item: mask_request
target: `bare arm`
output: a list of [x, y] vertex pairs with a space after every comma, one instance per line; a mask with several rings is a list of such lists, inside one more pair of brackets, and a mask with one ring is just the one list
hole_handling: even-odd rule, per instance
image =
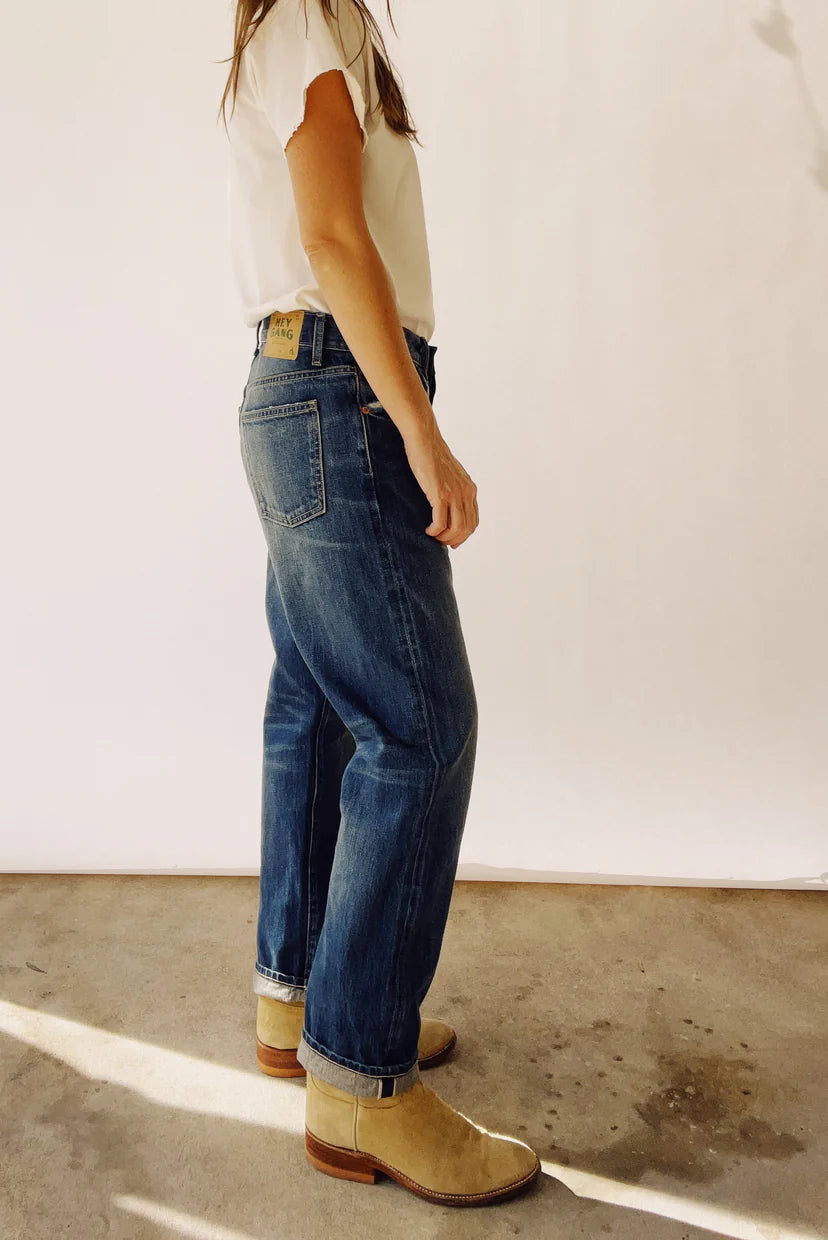
[[431, 405], [408, 351], [388, 275], [365, 220], [362, 195], [360, 130], [342, 74], [334, 70], [316, 77], [308, 89], [305, 118], [286, 146], [303, 248], [339, 328], [377, 396], [403, 434], [425, 428], [434, 417]]
[[343, 75], [337, 69], [318, 75], [308, 86], [304, 118], [285, 147], [303, 247], [341, 333], [381, 403], [402, 434], [414, 474], [432, 504], [434, 519], [426, 532], [453, 546], [461, 544], [477, 525], [476, 486], [450, 452], [438, 428], [431, 403], [409, 353], [387, 271], [368, 228], [363, 207], [361, 163], [361, 133]]

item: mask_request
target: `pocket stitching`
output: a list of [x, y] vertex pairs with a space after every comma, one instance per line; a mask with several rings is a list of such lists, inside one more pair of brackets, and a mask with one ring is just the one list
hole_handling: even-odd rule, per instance
[[[247, 410], [239, 416], [242, 433], [242, 455], [249, 483], [261, 518], [273, 524], [288, 528], [292, 528], [324, 514], [327, 509], [327, 502], [322, 451], [321, 423], [317, 399], [312, 399]], [[289, 515], [272, 506], [252, 466], [243, 431], [247, 427], [264, 424], [286, 418], [306, 415], [313, 416], [313, 431], [309, 432], [309, 453], [308, 460], [310, 476], [314, 497], [312, 503]]]
[[246, 424], [269, 421], [282, 417], [293, 416], [311, 411], [318, 412], [316, 398], [279, 405], [269, 405], [258, 408], [245, 410], [241, 415], [242, 422]]

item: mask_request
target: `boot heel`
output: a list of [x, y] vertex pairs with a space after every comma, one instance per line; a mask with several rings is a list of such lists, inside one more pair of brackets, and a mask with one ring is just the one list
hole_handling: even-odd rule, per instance
[[364, 1154], [331, 1145], [321, 1141], [305, 1128], [306, 1155], [311, 1164], [319, 1170], [334, 1177], [364, 1183], [376, 1183], [377, 1172]]
[[279, 1077], [296, 1077], [306, 1075], [306, 1069], [299, 1063], [295, 1050], [285, 1050], [265, 1045], [257, 1036], [256, 1043], [256, 1052], [257, 1064], [261, 1071], [270, 1076]]

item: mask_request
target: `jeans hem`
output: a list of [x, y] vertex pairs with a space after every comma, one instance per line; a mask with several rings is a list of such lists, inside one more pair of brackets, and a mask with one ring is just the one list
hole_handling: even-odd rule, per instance
[[294, 1002], [303, 1001], [306, 996], [307, 986], [285, 982], [276, 978], [265, 977], [256, 967], [254, 971], [253, 990], [255, 994], [285, 1002]]
[[398, 1074], [369, 1074], [343, 1066], [311, 1047], [307, 1041], [303, 1030], [296, 1054], [299, 1063], [316, 1077], [355, 1096], [378, 1097], [397, 1095], [407, 1091], [420, 1079], [419, 1059], [405, 1072]]

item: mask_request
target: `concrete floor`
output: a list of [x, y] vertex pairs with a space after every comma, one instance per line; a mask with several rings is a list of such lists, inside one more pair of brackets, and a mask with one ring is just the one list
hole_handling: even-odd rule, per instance
[[0, 1230], [4, 1240], [203, 1238], [207, 1240], [326, 1240], [509, 1237], [674, 1240], [719, 1236], [788, 1240], [828, 1236], [826, 1061], [826, 897], [815, 892], [458, 882], [440, 964], [422, 1012], [452, 1021], [459, 1041], [449, 1061], [423, 1073], [424, 1081], [475, 1121], [526, 1140], [543, 1158], [545, 1173], [527, 1194], [499, 1206], [453, 1209], [423, 1201], [386, 1177], [371, 1186], [336, 1181], [310, 1167], [303, 1146], [304, 1083], [263, 1077], [254, 1062], [255, 999], [251, 990], [257, 887], [254, 878], [6, 876], [0, 883], [0, 1044], [2, 1076]]

